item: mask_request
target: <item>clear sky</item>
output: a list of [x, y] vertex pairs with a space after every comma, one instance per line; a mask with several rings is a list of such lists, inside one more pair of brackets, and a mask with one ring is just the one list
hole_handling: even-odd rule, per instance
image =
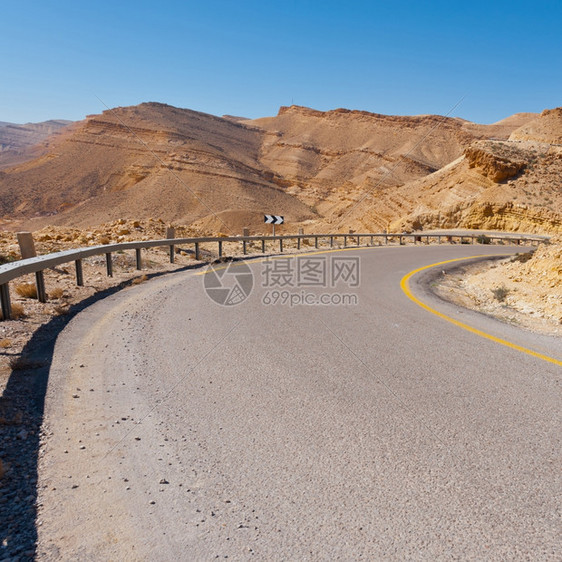
[[516, 112], [535, 111], [562, 105], [562, 1], [377, 1], [213, 0], [148, 2], [141, 0], [54, 1], [0, 0], [0, 121], [25, 122], [59, 118], [76, 120], [111, 107], [155, 101], [211, 113], [257, 117], [275, 115], [281, 105], [299, 104], [322, 110], [344, 107], [388, 114], [450, 114], [483, 123], [493, 122]]

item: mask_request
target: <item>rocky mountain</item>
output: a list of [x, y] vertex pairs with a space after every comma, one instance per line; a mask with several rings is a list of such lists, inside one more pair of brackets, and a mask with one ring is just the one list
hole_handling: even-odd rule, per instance
[[[282, 107], [277, 116], [253, 120], [229, 116], [219, 117], [157, 103], [146, 103], [136, 106], [111, 109], [66, 127], [45, 141], [40, 155], [0, 171], [0, 215], [4, 228], [39, 228], [49, 224], [84, 227], [116, 220], [155, 217], [192, 226], [202, 232], [240, 233], [243, 226], [262, 233], [264, 213], [284, 214], [286, 219], [285, 233], [307, 225], [317, 230], [358, 228], [377, 232], [392, 223], [401, 228], [424, 227], [434, 225], [433, 212], [469, 201], [489, 187], [506, 184], [512, 166], [521, 166], [521, 158], [536, 158], [528, 153], [505, 156], [499, 147], [520, 145], [509, 136], [543, 118], [533, 114], [518, 114], [491, 125], [480, 125], [460, 119], [431, 115], [391, 116], [341, 109], [324, 112], [296, 106]], [[494, 161], [505, 158], [510, 160], [504, 171], [494, 177], [493, 164], [484, 165], [488, 158]], [[463, 173], [476, 177], [475, 187], [467, 187]], [[457, 176], [464, 181], [453, 185]]]
[[462, 157], [435, 173], [404, 186], [397, 191], [407, 213], [392, 224], [393, 228], [400, 230], [461, 227], [534, 232], [562, 232], [562, 108], [545, 111], [540, 115], [514, 130], [507, 140], [496, 140], [476, 141], [466, 148]]
[[56, 133], [71, 123], [70, 121], [62, 120], [51, 120], [38, 123], [16, 124], [5, 122], [0, 122], [0, 169], [14, 165], [18, 163], [38, 156], [40, 152], [39, 147], [34, 151], [28, 149], [38, 145], [50, 136]]

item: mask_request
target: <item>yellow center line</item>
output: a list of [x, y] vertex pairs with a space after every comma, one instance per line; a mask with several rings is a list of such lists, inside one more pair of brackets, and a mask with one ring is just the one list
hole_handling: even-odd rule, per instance
[[510, 342], [487, 333], [483, 331], [468, 325], [432, 308], [413, 295], [409, 284], [409, 280], [418, 273], [425, 270], [442, 265], [463, 260], [487, 257], [498, 257], [498, 255], [480, 255], [467, 258], [458, 258], [439, 262], [418, 268], [410, 272], [403, 277], [400, 283], [401, 288], [408, 298], [421, 307], [431, 313], [457, 326], [475, 334], [510, 348], [554, 364], [562, 367], [562, 361], [556, 359]]

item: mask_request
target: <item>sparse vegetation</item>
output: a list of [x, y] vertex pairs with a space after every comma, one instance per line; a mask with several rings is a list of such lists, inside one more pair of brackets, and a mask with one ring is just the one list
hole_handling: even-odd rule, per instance
[[491, 244], [491, 238], [484, 234], [482, 234], [477, 237], [477, 242], [480, 244]]
[[503, 285], [499, 286], [499, 287], [492, 289], [491, 290], [493, 294], [495, 299], [499, 302], [505, 302], [505, 300], [509, 293], [510, 292], [508, 288]]
[[99, 239], [100, 244], [102, 245], [106, 245], [110, 243], [110, 239], [108, 237], [104, 236]]
[[131, 285], [137, 285], [142, 283], [146, 281], [148, 278], [146, 274], [143, 274], [142, 276], [134, 278], [131, 282]]
[[25, 298], [37, 299], [37, 289], [35, 283], [22, 283], [15, 285], [15, 290], [17, 294]]
[[530, 252], [522, 253], [518, 253], [513, 257], [511, 261], [514, 262], [519, 262], [524, 263], [528, 261], [532, 258], [534, 252], [532, 251]]
[[0, 265], [13, 262], [15, 259], [13, 256], [9, 255], [0, 254]]
[[[26, 316], [24, 308], [21, 304], [17, 303], [12, 303], [11, 308], [11, 313], [12, 319], [20, 319], [25, 317]], [[0, 310], [0, 320], [3, 320], [3, 316]]]
[[64, 294], [64, 290], [60, 287], [56, 287], [49, 292], [49, 297], [52, 299], [58, 299], [62, 298]]
[[10, 348], [12, 344], [12, 343], [10, 339], [4, 339], [0, 340], [0, 348], [5, 349]]

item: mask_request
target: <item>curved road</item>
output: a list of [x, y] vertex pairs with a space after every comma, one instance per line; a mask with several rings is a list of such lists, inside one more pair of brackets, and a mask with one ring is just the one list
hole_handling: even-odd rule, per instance
[[[47, 395], [45, 429], [48, 435], [39, 471], [39, 559], [190, 560], [343, 560], [560, 559], [560, 434], [560, 365], [531, 356], [453, 325], [414, 304], [401, 289], [400, 280], [413, 269], [454, 258], [515, 251], [507, 247], [429, 246], [367, 249], [316, 254], [334, 268], [334, 257], [360, 258], [360, 284], [354, 287], [350, 276], [335, 289], [306, 288], [307, 293], [343, 292], [357, 295], [357, 305], [263, 305], [266, 263], [249, 261], [256, 286], [248, 299], [237, 306], [219, 306], [204, 293], [203, 276], [191, 271], [169, 275], [123, 291], [93, 305], [74, 318], [57, 340]], [[412, 291], [432, 307], [492, 335], [562, 361], [561, 339], [535, 335], [435, 299], [413, 280]], [[277, 274], [290, 262], [278, 260]]]

